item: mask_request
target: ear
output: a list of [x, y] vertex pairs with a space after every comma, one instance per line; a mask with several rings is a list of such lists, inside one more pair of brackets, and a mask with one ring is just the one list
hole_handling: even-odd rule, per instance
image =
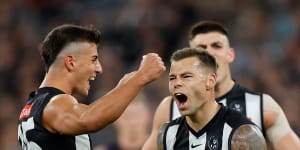
[[217, 77], [215, 73], [209, 73], [208, 76], [206, 84], [206, 88], [207, 90], [212, 89], [213, 89], [216, 83], [216, 79]]
[[66, 68], [68, 71], [72, 71], [74, 68], [75, 62], [74, 61], [74, 57], [72, 55], [68, 55], [64, 57], [64, 64]]
[[234, 60], [235, 58], [235, 52], [234, 48], [229, 48], [228, 55], [228, 60], [231, 64]]

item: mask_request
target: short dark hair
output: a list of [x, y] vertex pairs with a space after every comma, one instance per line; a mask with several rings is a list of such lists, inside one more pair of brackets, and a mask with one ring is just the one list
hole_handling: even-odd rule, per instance
[[47, 72], [49, 68], [55, 60], [57, 56], [62, 50], [66, 45], [72, 42], [92, 42], [98, 45], [99, 45], [100, 41], [100, 32], [93, 26], [82, 26], [71, 24], [65, 24], [57, 27], [51, 30], [47, 35], [41, 45], [40, 50], [41, 55], [45, 64], [46, 72]]
[[207, 67], [211, 69], [215, 74], [217, 71], [218, 66], [215, 57], [209, 54], [208, 52], [201, 48], [193, 48], [187, 47], [189, 48], [185, 48], [177, 50], [172, 54], [170, 61], [172, 64], [172, 61], [178, 61], [187, 58], [193, 57], [197, 57], [199, 60], [201, 62]]
[[189, 40], [192, 40], [197, 34], [204, 33], [214, 32], [218, 32], [227, 36], [227, 37], [229, 36], [228, 31], [226, 27], [217, 22], [208, 20], [209, 21], [201, 21], [195, 24], [190, 28], [189, 33]]

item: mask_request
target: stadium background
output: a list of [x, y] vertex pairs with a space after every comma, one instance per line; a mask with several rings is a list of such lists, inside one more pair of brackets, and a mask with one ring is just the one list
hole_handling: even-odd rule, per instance
[[[38, 52], [38, 45], [48, 31], [57, 25], [65, 23], [72, 23], [84, 25], [94, 24], [102, 33], [102, 39], [100, 55], [104, 71], [93, 84], [90, 96], [86, 99], [79, 99], [85, 103], [90, 103], [95, 96], [101, 95], [115, 86], [122, 74], [136, 68], [141, 56], [147, 52], [158, 52], [167, 64], [170, 54], [175, 50], [187, 46], [187, 28], [197, 21], [209, 19], [219, 21], [225, 24], [229, 29], [232, 47], [236, 50], [236, 59], [232, 66], [232, 72], [235, 80], [251, 89], [271, 94], [283, 108], [291, 125], [298, 135], [300, 134], [300, 121], [299, 117], [300, 111], [300, 25], [300, 2], [296, 0], [220, 0], [216, 1], [208, 0], [99, 0], [47, 0], [1, 0], [0, 5], [0, 140], [1, 150], [16, 150], [20, 148], [17, 142], [17, 120], [21, 107], [25, 102], [29, 92], [36, 89], [41, 81], [44, 74], [44, 68]], [[164, 96], [168, 95], [168, 78], [166, 73], [162, 78], [149, 85], [144, 91], [148, 99], [147, 103], [153, 112], [155, 108]], [[92, 136], [95, 144], [104, 144], [114, 139], [115, 133], [112, 127], [108, 125], [106, 129]]]

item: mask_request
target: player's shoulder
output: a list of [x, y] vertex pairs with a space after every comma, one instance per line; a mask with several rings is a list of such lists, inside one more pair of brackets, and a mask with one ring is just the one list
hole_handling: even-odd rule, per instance
[[265, 106], [266, 105], [278, 105], [274, 98], [269, 94], [267, 93], [255, 91], [251, 89], [247, 88], [236, 83], [234, 89], [235, 92], [238, 93], [246, 93], [251, 95], [258, 96], [263, 100]]
[[169, 120], [170, 110], [171, 96], [168, 96], [164, 98], [160, 103], [156, 109], [154, 115], [153, 124], [153, 128], [158, 129], [162, 123], [169, 122], [170, 118]]
[[170, 103], [172, 100], [172, 96], [168, 96], [164, 97], [161, 103], [162, 104], [166, 104], [164, 103], [170, 104]]
[[65, 102], [78, 103], [77, 99], [73, 96], [68, 94], [58, 94], [60, 95], [56, 95], [51, 98], [49, 102], [50, 103], [57, 101]]
[[171, 120], [171, 121], [167, 123], [167, 126], [168, 128], [172, 126], [177, 126], [178, 125], [179, 126], [185, 124], [186, 120], [184, 116], [181, 116], [173, 120]]
[[168, 96], [164, 97], [162, 101], [160, 103], [157, 108], [157, 110], [167, 113], [170, 113], [165, 111], [167, 110], [170, 111], [170, 105], [172, 101], [172, 97], [171, 96]]
[[225, 106], [226, 111], [226, 115], [225, 117], [226, 123], [230, 125], [233, 128], [237, 128], [242, 125], [245, 124], [254, 124], [254, 123], [250, 121], [247, 117], [239, 112], [236, 111], [228, 108], [226, 107]]
[[247, 93], [255, 95], [263, 95], [263, 93], [258, 91], [256, 91], [252, 89], [248, 88], [237, 83], [235, 83], [233, 90], [237, 92], [235, 93]]
[[44, 93], [47, 93], [48, 95], [47, 97], [48, 101], [44, 109], [44, 111], [47, 110], [47, 111], [52, 110], [57, 111], [59, 109], [63, 109], [67, 108], [71, 106], [73, 106], [73, 104], [77, 104], [78, 102], [78, 100], [73, 96], [69, 94], [63, 93], [65, 92], [58, 90], [60, 89], [52, 88], [46, 88], [48, 89], [44, 89]]
[[[33, 93], [32, 92], [31, 97], [37, 101], [41, 102], [45, 101], [47, 103], [53, 99], [60, 99], [60, 96], [63, 95], [68, 95], [66, 94], [62, 91], [54, 87], [42, 87], [38, 89]], [[73, 99], [74, 97], [70, 95], [66, 97], [68, 98], [72, 98]], [[65, 96], [64, 97], [65, 99]]]
[[262, 96], [264, 100], [275, 101], [274, 98], [270, 95], [266, 93], [263, 93]]

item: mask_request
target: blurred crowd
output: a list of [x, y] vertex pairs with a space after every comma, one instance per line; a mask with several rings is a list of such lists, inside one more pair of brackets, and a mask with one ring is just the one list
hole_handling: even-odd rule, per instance
[[[94, 25], [102, 32], [101, 48], [99, 52], [104, 73], [98, 76], [96, 81], [92, 83], [93, 87], [88, 98], [80, 99], [82, 103], [92, 103], [95, 96], [99, 96], [111, 89], [116, 85], [121, 75], [137, 67], [142, 55], [148, 52], [155, 52], [161, 55], [167, 65], [171, 53], [177, 49], [188, 46], [188, 40], [187, 31], [190, 26], [200, 20], [216, 20], [227, 26], [230, 34], [230, 43], [236, 52], [236, 61], [232, 64], [233, 78], [239, 83], [251, 89], [270, 94], [282, 107], [293, 129], [300, 135], [300, 120], [298, 115], [300, 111], [300, 83], [300, 1], [296, 0], [220, 0], [216, 1], [206, 0], [93, 0], [1, 0], [0, 10], [0, 146], [2, 150], [20, 150], [17, 140], [17, 127], [18, 115], [30, 92], [38, 88], [44, 74], [44, 66], [38, 52], [39, 45], [47, 33], [55, 26], [66, 23], [73, 23], [83, 25]], [[168, 95], [168, 71], [161, 78], [150, 84], [143, 90], [144, 98], [152, 116], [155, 109], [164, 96]], [[115, 126], [111, 125], [99, 132], [92, 135], [92, 139], [95, 146], [113, 142], [116, 138]]]

